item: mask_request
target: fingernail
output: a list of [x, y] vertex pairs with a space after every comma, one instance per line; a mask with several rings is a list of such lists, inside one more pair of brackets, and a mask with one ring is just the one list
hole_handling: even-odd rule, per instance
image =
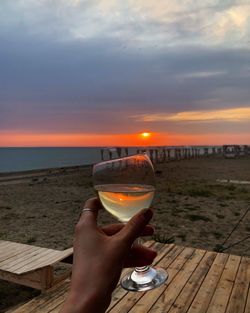
[[150, 220], [151, 219], [153, 215], [153, 211], [149, 208], [150, 209], [146, 209], [143, 213], [143, 215], [146, 220]]

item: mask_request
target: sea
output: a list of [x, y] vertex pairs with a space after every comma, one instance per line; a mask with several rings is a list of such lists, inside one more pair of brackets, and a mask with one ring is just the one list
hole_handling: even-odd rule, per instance
[[[62, 147], [54, 148], [55, 147], [43, 148], [45, 147], [37, 148], [15, 148], [0, 148], [0, 173], [4, 173], [43, 169], [56, 168], [75, 166], [90, 165], [101, 161], [103, 156], [104, 159], [108, 159], [108, 149], [97, 147], [65, 147], [67, 148]], [[128, 148], [128, 155], [136, 154], [136, 148], [132, 147], [133, 148]], [[126, 152], [123, 147], [121, 150], [121, 155], [124, 156]], [[112, 153], [115, 153], [115, 149], [113, 149]]]

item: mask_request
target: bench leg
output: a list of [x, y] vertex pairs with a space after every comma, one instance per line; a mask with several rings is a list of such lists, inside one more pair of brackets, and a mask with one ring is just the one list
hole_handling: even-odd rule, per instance
[[54, 270], [52, 266], [47, 266], [41, 269], [41, 290], [43, 291], [47, 289], [51, 288], [54, 282], [54, 274], [53, 276]]

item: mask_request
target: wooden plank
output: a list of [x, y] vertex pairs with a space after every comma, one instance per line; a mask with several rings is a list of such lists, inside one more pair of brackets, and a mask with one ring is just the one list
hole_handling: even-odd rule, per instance
[[60, 312], [61, 309], [64, 303], [67, 298], [69, 290], [68, 290], [64, 292], [64, 293], [57, 297], [56, 301], [54, 301], [50, 303], [49, 304], [41, 313], [55, 313]]
[[228, 256], [227, 254], [218, 253], [206, 277], [194, 299], [188, 311], [188, 313], [202, 313], [206, 312], [207, 309], [216, 288], [218, 282], [221, 276], [223, 270], [225, 266]]
[[27, 246], [26, 244], [14, 242], [12, 241], [2, 240], [0, 241], [1, 243], [1, 247], [6, 246], [14, 247], [19, 246], [17, 247], [22, 246]]
[[1, 250], [1, 249], [8, 245], [9, 245], [9, 241], [1, 240], [0, 241], [0, 252]]
[[34, 247], [26, 245], [25, 246], [21, 245], [20, 246], [14, 245], [16, 246], [9, 246], [3, 247], [5, 248], [0, 251], [0, 264], [5, 261], [5, 260], [13, 257], [24, 251], [32, 250]]
[[[112, 313], [117, 312], [126, 312], [133, 307], [134, 303], [138, 301], [141, 296], [142, 298], [143, 294], [142, 292], [136, 292], [138, 293], [132, 292], [127, 292], [125, 296], [111, 309], [108, 309], [107, 313], [108, 312]], [[179, 254], [184, 248], [182, 247], [178, 247], [170, 246], [164, 247], [163, 245], [163, 250], [159, 253], [154, 263], [154, 265], [161, 266], [161, 261], [167, 257], [165, 256], [173, 255], [173, 251], [179, 250]]]
[[205, 256], [201, 261], [191, 276], [187, 283], [181, 292], [176, 299], [172, 306], [168, 312], [175, 313], [180, 313], [185, 312], [187, 311], [195, 296], [200, 287], [214, 260], [216, 256], [216, 252], [207, 252]]
[[28, 263], [22, 265], [22, 266], [15, 270], [17, 274], [21, 274], [25, 272], [31, 271], [42, 267], [57, 263], [65, 257], [65, 255], [64, 254], [62, 258], [62, 251], [54, 250], [50, 250], [52, 249], [48, 250], [48, 253], [44, 253], [38, 256], [32, 258], [32, 260]]
[[[63, 260], [67, 258], [72, 255], [73, 255], [73, 247], [67, 249], [66, 250], [60, 251], [58, 252], [60, 252], [57, 259], [53, 262], [57, 263], [61, 261], [63, 262]], [[52, 262], [51, 265], [53, 264]]]
[[73, 249], [71, 249], [71, 248], [64, 251], [62, 251], [49, 249], [48, 248], [46, 253], [42, 253], [37, 256], [33, 257], [32, 258], [29, 263], [24, 264], [20, 267], [19, 268], [15, 268], [15, 272], [18, 274], [22, 274], [22, 273], [34, 270], [38, 268], [44, 267], [49, 265], [53, 265], [59, 262], [65, 258], [66, 257], [72, 254]]
[[31, 253], [39, 250], [41, 248], [35, 247], [36, 248], [32, 247], [25, 249], [26, 250], [19, 251], [15, 253], [11, 253], [7, 256], [5, 258], [0, 264], [0, 268], [3, 269], [5, 269], [6, 266], [10, 266], [11, 265], [19, 262], [23, 260], [27, 255]]
[[18, 258], [13, 260], [13, 262], [11, 262], [1, 267], [4, 270], [11, 272], [17, 273], [17, 271], [20, 267], [21, 268], [27, 264], [29, 264], [33, 262], [34, 260], [38, 259], [42, 256], [47, 254], [50, 253], [51, 250], [49, 250], [45, 248], [39, 248], [39, 249], [26, 254], [19, 259]]
[[50, 299], [45, 303], [44, 303], [38, 307], [35, 308], [35, 311], [31, 311], [34, 313], [46, 313], [55, 312], [59, 312], [63, 305], [63, 304], [67, 297], [69, 291], [69, 287], [67, 288], [65, 288], [62, 292], [58, 293], [53, 297]]
[[[54, 250], [46, 249], [45, 250], [33, 255], [29, 258], [24, 260], [18, 264], [17, 264], [13, 267], [10, 268], [10, 270], [16, 272], [14, 273], [20, 274], [37, 269], [37, 268], [45, 266], [49, 264], [49, 262], [44, 262], [44, 260], [47, 260], [51, 254], [54, 254], [55, 252]], [[43, 260], [43, 266], [37, 266], [37, 264], [41, 264], [42, 260]]]
[[50, 262], [47, 258], [49, 258], [52, 253], [53, 255], [53, 252], [49, 252], [45, 254], [43, 254], [39, 260], [39, 256], [35, 259], [28, 263], [22, 264], [22, 266], [17, 269], [16, 270], [15, 272], [20, 275], [24, 273], [33, 271], [39, 268], [42, 268], [47, 266], [51, 263]]
[[244, 313], [250, 313], [250, 285], [249, 283], [248, 294], [247, 299], [245, 307]]
[[230, 255], [226, 264], [223, 272], [214, 294], [212, 298], [211, 302], [207, 311], [207, 313], [224, 313], [226, 310], [227, 305], [231, 292], [241, 259], [239, 256], [231, 255]]
[[[70, 284], [66, 283], [68, 284], [66, 289], [56, 291], [56, 286], [52, 287], [51, 289], [44, 293], [40, 296], [31, 301], [25, 305], [14, 311], [15, 312], [19, 313], [34, 312], [51, 312], [53, 311], [58, 312], [63, 303], [65, 298], [66, 298], [69, 288]], [[157, 243], [151, 242], [146, 242], [146, 246], [151, 246], [154, 244], [153, 248], [156, 247], [162, 247], [163, 245]], [[126, 292], [125, 289], [124, 292]]]
[[232, 292], [226, 312], [229, 313], [244, 313], [245, 303], [246, 305], [248, 292], [250, 281], [250, 259], [245, 257], [242, 257], [241, 261], [235, 281]]
[[52, 287], [53, 283], [53, 267], [49, 266], [47, 266], [41, 269], [42, 274], [41, 277], [41, 284], [42, 290], [45, 290], [51, 287]]
[[34, 247], [31, 245], [26, 244], [15, 242], [9, 241], [5, 241], [5, 243], [2, 247], [1, 249], [3, 249], [3, 250], [8, 247], [10, 249], [20, 249], [22, 250], [23, 248], [30, 247]]
[[52, 265], [57, 263], [63, 259], [67, 256], [71, 254], [72, 253], [67, 252], [66, 254], [64, 251], [58, 251], [54, 250], [53, 253], [51, 250], [51, 253], [45, 257], [43, 257], [35, 263], [34, 262], [34, 266], [43, 266], [48, 264]]
[[24, 260], [26, 258], [22, 258], [22, 260], [18, 261], [17, 262], [17, 258], [27, 255], [26, 254], [25, 252], [39, 251], [38, 250], [44, 251], [48, 250], [50, 251], [54, 251], [55, 255], [51, 255], [51, 259], [46, 262], [47, 263], [42, 265], [44, 266], [56, 263], [71, 255], [73, 252], [73, 248], [70, 248], [63, 251], [56, 250], [39, 247], [28, 245], [12, 242], [5, 241], [1, 243], [5, 245], [5, 247], [0, 248], [0, 268], [6, 269], [5, 266], [8, 262], [8, 266], [12, 265], [12, 261], [15, 264], [19, 262]]
[[203, 259], [203, 258], [208, 259], [209, 255], [205, 253], [207, 251], [196, 249], [194, 253], [191, 257], [180, 270], [171, 282], [164, 291], [162, 295], [158, 298], [156, 303], [153, 306], [148, 312], [155, 313], [163, 313], [168, 312], [168, 311], [183, 288], [188, 280], [199, 264]]
[[160, 266], [166, 269], [169, 275], [167, 282], [163, 285], [153, 290], [149, 293], [147, 292], [143, 294], [141, 298], [137, 301], [133, 307], [129, 312], [134, 313], [141, 313], [148, 312], [158, 299], [164, 292], [171, 283], [175, 276], [188, 261], [188, 260], [192, 258], [192, 254], [193, 256], [195, 249], [186, 248], [181, 250], [179, 250], [179, 254], [172, 254], [172, 263], [170, 259], [166, 262], [165, 257], [164, 260], [163, 258], [161, 263], [159, 263]]
[[38, 270], [34, 272], [21, 275], [17, 275], [9, 272], [1, 271], [0, 269], [0, 278], [7, 281], [19, 284], [37, 289], [41, 290], [42, 289], [41, 284], [41, 269]]
[[[225, 254], [218, 254], [197, 249], [180, 247], [172, 245], [165, 246], [160, 244], [154, 244], [152, 248], [156, 247], [160, 252], [157, 257], [155, 263], [162, 267], [166, 268], [170, 276], [167, 284], [149, 292], [141, 293], [129, 293], [118, 286], [113, 293], [112, 303], [107, 312], [112, 313], [128, 313], [144, 313], [148, 312], [155, 313], [182, 313], [186, 312], [191, 313], [250, 313], [250, 293], [249, 289], [250, 283], [250, 259], [236, 256], [229, 256]], [[67, 286], [60, 284], [52, 288], [43, 294], [24, 305], [12, 313], [58, 313], [61, 308], [69, 290], [69, 281]]]
[[25, 304], [11, 312], [12, 313], [30, 313], [37, 312], [41, 307], [45, 308], [50, 302], [59, 297], [63, 294], [68, 292], [70, 287], [70, 280], [68, 279], [63, 282], [53, 287]]
[[[173, 248], [173, 244], [169, 245], [166, 245], [152, 241], [146, 243], [145, 246], [149, 247], [157, 251], [158, 255], [156, 257], [154, 261], [154, 265], [155, 264], [161, 259], [162, 255], [163, 254], [167, 253], [169, 251]], [[107, 312], [110, 312], [115, 305], [120, 301], [121, 301], [124, 296], [128, 294], [128, 292], [121, 287], [119, 281], [119, 283], [112, 295], [112, 299], [108, 309], [107, 308]], [[122, 277], [130, 271], [131, 271], [131, 268], [130, 268], [123, 270], [121, 277]]]
[[[3, 264], [1, 264], [3, 269], [11, 268], [13, 265], [13, 268], [15, 264], [23, 261], [28, 258], [31, 258], [31, 256], [36, 255], [45, 251], [47, 251], [47, 249], [45, 248], [36, 247], [32, 247], [32, 248], [27, 250], [21, 251], [14, 257], [10, 258], [12, 259], [8, 262], [3, 262]], [[6, 263], [9, 265], [7, 266], [6, 267]], [[20, 254], [20, 259], [19, 257]]]
[[63, 305], [63, 304], [67, 297], [68, 293], [68, 291], [65, 291], [65, 292], [60, 295], [59, 295], [51, 301], [44, 306], [40, 307], [37, 309], [36, 309], [35, 313], [49, 313], [56, 312], [56, 313], [60, 311]]

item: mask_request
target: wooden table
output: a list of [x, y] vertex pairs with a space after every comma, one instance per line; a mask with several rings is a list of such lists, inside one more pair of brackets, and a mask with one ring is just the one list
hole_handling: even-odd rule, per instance
[[[166, 269], [170, 275], [167, 283], [154, 290], [146, 292], [128, 292], [124, 290], [119, 286], [114, 291], [111, 304], [107, 311], [111, 313], [168, 313], [220, 313], [224, 312], [229, 313], [250, 313], [250, 258], [207, 251], [193, 248], [174, 245], [166, 245], [150, 242], [146, 244], [156, 248], [159, 253], [155, 261], [156, 264]], [[53, 313], [59, 312], [66, 297], [69, 289], [70, 281], [67, 280], [56, 286], [12, 312], [19, 313]]]
[[0, 279], [6, 280], [12, 282], [42, 290], [48, 289], [55, 283], [65, 278], [70, 275], [70, 270], [63, 274], [58, 277], [56, 281], [54, 278], [54, 266], [61, 261], [73, 254], [73, 248], [62, 251], [29, 245], [13, 242], [0, 240]]

